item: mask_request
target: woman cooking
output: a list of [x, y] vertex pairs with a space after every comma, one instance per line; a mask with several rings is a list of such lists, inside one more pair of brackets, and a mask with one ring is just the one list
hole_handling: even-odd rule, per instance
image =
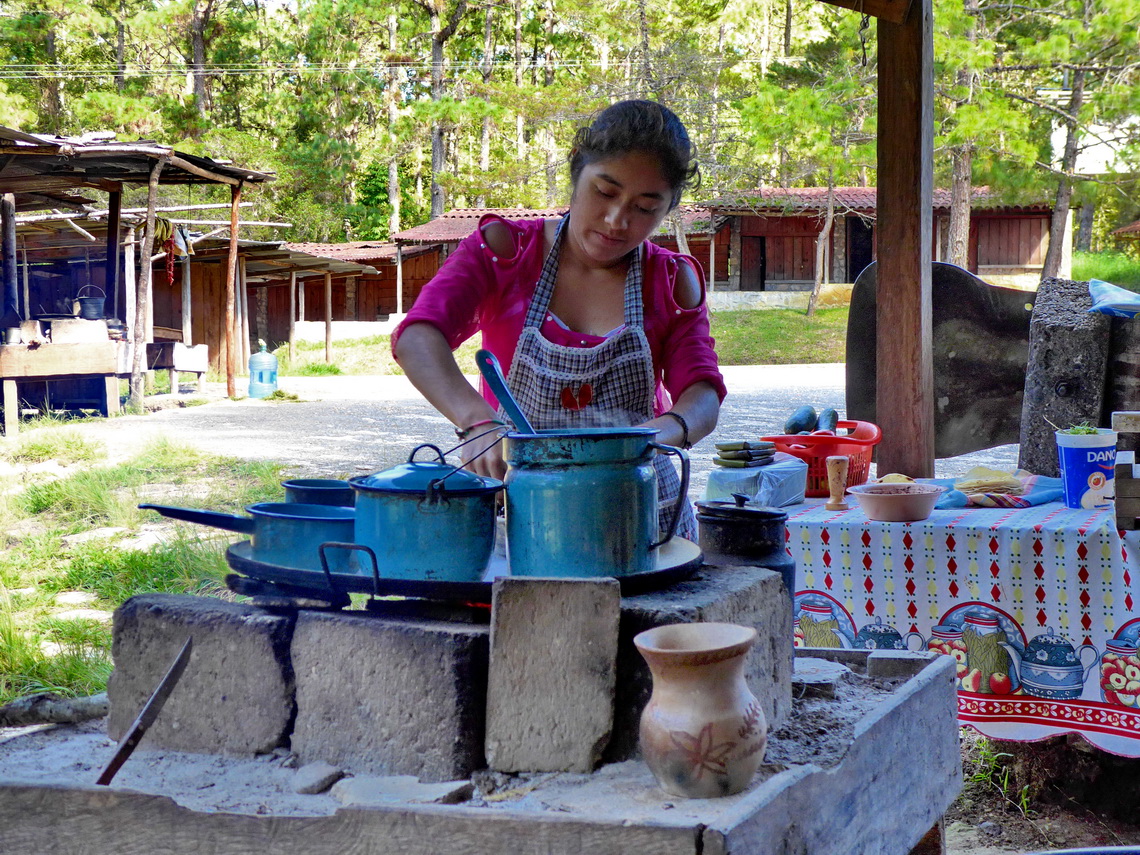
[[[415, 387], [456, 426], [460, 439], [475, 439], [463, 447], [463, 461], [480, 474], [502, 479], [506, 469], [498, 441], [503, 420], [491, 391], [476, 392], [459, 369], [452, 351], [478, 330], [484, 345], [508, 368], [508, 385], [535, 429], [641, 425], [657, 429], [660, 442], [687, 448], [714, 430], [725, 388], [710, 335], [702, 269], [694, 259], [659, 247], [648, 240], [699, 174], [687, 130], [671, 110], [650, 101], [623, 101], [610, 106], [576, 134], [569, 159], [572, 194], [568, 213], [560, 219], [511, 221], [487, 214], [425, 287], [393, 337], [393, 353]], [[660, 499], [665, 507], [677, 496], [680, 481], [668, 457], [656, 456]], [[688, 506], [676, 534], [696, 540], [695, 521]]]

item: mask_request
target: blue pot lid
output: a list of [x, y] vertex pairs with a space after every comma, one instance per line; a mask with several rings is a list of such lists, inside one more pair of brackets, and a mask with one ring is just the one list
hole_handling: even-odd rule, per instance
[[431, 488], [438, 493], [453, 496], [479, 495], [495, 492], [503, 487], [503, 481], [480, 476], [465, 469], [459, 469], [449, 464], [432, 461], [412, 461], [369, 475], [349, 479], [350, 485], [357, 490], [390, 494], [410, 494], [423, 495]]

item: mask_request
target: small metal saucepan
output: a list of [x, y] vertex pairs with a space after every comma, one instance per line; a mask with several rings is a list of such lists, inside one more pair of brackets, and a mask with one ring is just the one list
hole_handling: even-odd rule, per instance
[[[298, 569], [322, 571], [319, 546], [327, 542], [350, 543], [354, 537], [355, 515], [353, 508], [301, 503], [262, 502], [246, 506], [249, 517], [211, 511], [144, 503], [138, 508], [153, 510], [167, 517], [251, 535], [251, 556], [259, 562]], [[336, 573], [356, 573], [355, 553], [342, 549], [328, 549], [329, 571]]]
[[292, 479], [282, 482], [287, 502], [352, 507], [356, 496], [348, 481], [331, 479]]

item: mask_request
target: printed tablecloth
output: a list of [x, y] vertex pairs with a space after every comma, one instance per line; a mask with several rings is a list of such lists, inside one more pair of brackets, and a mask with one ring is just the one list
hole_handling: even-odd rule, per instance
[[826, 511], [823, 500], [788, 507], [787, 547], [796, 561], [795, 642], [797, 646], [939, 650], [958, 659], [958, 720], [995, 739], [1032, 740], [1075, 731], [1102, 749], [1125, 756], [1140, 756], [1140, 590], [1140, 535], [1117, 532], [1113, 510], [1073, 510], [1055, 502], [1024, 509], [961, 508], [935, 511], [928, 520], [911, 523], [870, 522], [857, 505], [844, 512]]

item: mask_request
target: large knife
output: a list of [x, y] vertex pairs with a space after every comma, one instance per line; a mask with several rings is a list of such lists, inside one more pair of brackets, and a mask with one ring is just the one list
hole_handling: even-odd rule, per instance
[[151, 725], [156, 719], [170, 694], [182, 675], [188, 662], [192, 647], [192, 637], [188, 637], [182, 648], [127, 732], [118, 746], [115, 753], [96, 781], [97, 785], [108, 785], [119, 769], [131, 755]]

